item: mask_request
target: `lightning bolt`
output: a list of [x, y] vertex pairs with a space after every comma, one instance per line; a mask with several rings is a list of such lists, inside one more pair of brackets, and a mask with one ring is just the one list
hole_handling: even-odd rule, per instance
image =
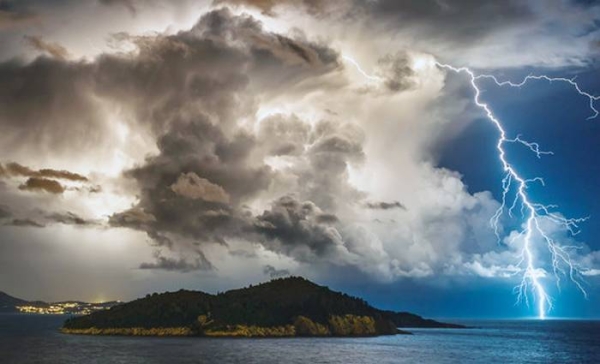
[[[499, 133], [496, 148], [505, 175], [502, 181], [502, 197], [500, 206], [489, 221], [499, 241], [501, 241], [500, 228], [500, 218], [506, 214], [511, 217], [520, 203], [520, 213], [525, 220], [521, 231], [510, 242], [523, 238], [523, 245], [519, 255], [519, 262], [521, 281], [515, 288], [518, 302], [524, 302], [529, 307], [529, 293], [535, 298], [539, 319], [544, 319], [552, 308], [552, 301], [542, 281], [546, 274], [545, 270], [537, 265], [534, 247], [536, 243], [543, 244], [550, 254], [552, 267], [557, 286], [560, 291], [560, 276], [566, 276], [582, 293], [587, 298], [579, 268], [572, 258], [570, 251], [578, 247], [563, 245], [553, 239], [543, 226], [544, 219], [566, 230], [572, 235], [579, 233], [579, 224], [588, 218], [567, 218], [555, 211], [556, 205], [544, 204], [533, 200], [528, 193], [529, 185], [536, 182], [544, 185], [544, 179], [540, 177], [526, 178], [521, 175], [507, 156], [505, 147], [510, 144], [519, 144], [531, 151], [539, 159], [554, 152], [542, 150], [538, 143], [525, 140], [520, 135], [509, 137], [501, 121], [496, 117], [487, 103], [481, 100], [481, 90], [478, 85], [478, 81], [484, 79], [492, 80], [499, 87], [506, 86], [520, 88], [532, 80], [543, 80], [552, 83], [557, 82], [569, 84], [580, 96], [588, 99], [592, 114], [587, 119], [594, 119], [600, 114], [594, 105], [600, 98], [582, 90], [575, 80], [561, 77], [550, 77], [546, 75], [529, 75], [520, 82], [500, 81], [493, 75], [476, 73], [467, 67], [456, 67], [446, 64], [435, 62], [436, 67], [459, 74], [466, 74], [469, 78], [470, 84], [474, 92], [474, 102], [483, 112]], [[369, 79], [375, 81], [382, 78], [368, 75], [352, 58], [343, 57], [358, 68], [358, 71]]]
[[500, 242], [499, 220], [505, 213], [512, 217], [516, 206], [521, 202], [521, 212], [525, 220], [523, 228], [513, 240], [519, 237], [523, 238], [523, 245], [518, 266], [524, 267], [520, 284], [515, 288], [518, 302], [524, 301], [529, 306], [528, 297], [529, 290], [536, 298], [538, 317], [543, 320], [552, 308], [552, 301], [542, 282], [545, 275], [544, 269], [537, 267], [534, 247], [536, 235], [550, 252], [553, 272], [559, 289], [561, 275], [568, 277], [583, 294], [587, 298], [578, 267], [574, 262], [569, 251], [576, 247], [562, 245], [551, 237], [543, 227], [541, 221], [545, 219], [563, 228], [574, 236], [579, 232], [579, 224], [588, 218], [566, 218], [561, 214], [553, 211], [557, 206], [536, 202], [527, 194], [529, 184], [536, 182], [544, 184], [544, 179], [540, 177], [528, 178], [523, 177], [508, 159], [505, 146], [509, 144], [518, 143], [530, 150], [537, 158], [554, 153], [541, 150], [538, 143], [526, 141], [519, 135], [510, 139], [500, 120], [495, 116], [487, 103], [481, 101], [481, 90], [476, 81], [483, 79], [491, 79], [498, 87], [507, 86], [520, 88], [532, 80], [541, 80], [566, 83], [573, 87], [578, 94], [588, 99], [592, 114], [588, 119], [596, 118], [599, 114], [594, 104], [600, 98], [583, 91], [573, 79], [551, 77], [544, 75], [529, 75], [520, 82], [500, 81], [493, 75], [483, 74], [477, 75], [471, 69], [464, 67], [459, 68], [436, 62], [437, 67], [457, 73], [463, 73], [468, 76], [474, 93], [474, 103], [484, 112], [488, 119], [495, 127], [499, 134], [496, 147], [505, 175], [502, 181], [502, 198], [501, 205], [492, 217], [490, 221], [497, 237]]

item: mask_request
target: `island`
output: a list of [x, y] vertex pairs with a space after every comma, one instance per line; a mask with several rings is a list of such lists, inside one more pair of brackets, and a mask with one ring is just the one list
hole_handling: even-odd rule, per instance
[[300, 277], [278, 278], [262, 284], [215, 294], [184, 290], [159, 294], [155, 293], [134, 301], [83, 316], [70, 318], [64, 324], [61, 331], [67, 334], [152, 336], [254, 337], [273, 337], [332, 336], [336, 337], [410, 334], [400, 328], [416, 327], [439, 328], [458, 328], [463, 326], [428, 320], [410, 313], [379, 310], [371, 306], [364, 300], [331, 290]]

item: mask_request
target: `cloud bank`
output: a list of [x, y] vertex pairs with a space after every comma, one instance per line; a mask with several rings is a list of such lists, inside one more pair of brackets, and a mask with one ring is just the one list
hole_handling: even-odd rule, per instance
[[[471, 193], [458, 173], [437, 166], [436, 147], [458, 119], [465, 124], [478, 117], [464, 91], [432, 64], [436, 58], [470, 64], [478, 68], [561, 67], [586, 64], [597, 58], [598, 31], [592, 26], [600, 8], [565, 2], [426, 1], [414, 2], [345, 0], [341, 2], [220, 0], [194, 7], [187, 2], [102, 1], [72, 6], [73, 15], [96, 9], [100, 17], [117, 13], [138, 24], [157, 23], [155, 10], [195, 9], [194, 21], [186, 28], [149, 28], [144, 32], [106, 30], [102, 33], [114, 49], [90, 50], [86, 57], [64, 45], [72, 38], [51, 32], [46, 37], [33, 23], [53, 24], [56, 16], [42, 2], [0, 2], [0, 37], [20, 39], [23, 47], [10, 46], [15, 56], [0, 62], [0, 149], [7, 158], [0, 165], [0, 218], [5, 228], [40, 228], [57, 225], [91, 229], [134, 233], [152, 253], [150, 259], [135, 264], [140, 271], [220, 274], [239, 264], [252, 264], [260, 274], [277, 277], [297, 272], [326, 275], [335, 269], [386, 282], [409, 278], [476, 276], [509, 279], [516, 248], [498, 243], [488, 222], [499, 204], [488, 191]], [[361, 61], [361, 70], [343, 56]]]

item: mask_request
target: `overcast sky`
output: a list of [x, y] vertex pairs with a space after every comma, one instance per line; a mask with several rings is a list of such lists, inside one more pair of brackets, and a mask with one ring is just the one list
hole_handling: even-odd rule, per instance
[[[379, 306], [438, 316], [535, 316], [535, 308], [514, 304], [513, 288], [520, 280], [518, 234], [520, 223], [506, 215], [500, 221], [500, 241], [489, 223], [502, 200], [502, 169], [495, 148], [498, 135], [474, 103], [469, 80], [436, 67], [438, 61], [517, 81], [532, 73], [575, 78], [588, 93], [600, 93], [600, 4], [596, 1], [552, 0], [523, 1], [457, 0], [394, 1], [390, 0], [217, 0], [213, 1], [111, 0], [0, 0], [0, 290], [25, 299], [129, 300], [150, 292], [188, 288], [214, 292], [288, 275], [298, 275], [359, 295]], [[563, 276], [560, 293], [552, 276], [552, 260], [540, 249], [537, 264], [555, 304], [554, 316], [600, 316], [600, 198], [600, 171], [597, 160], [600, 119], [590, 120], [589, 101], [564, 85], [539, 81], [517, 90], [483, 82], [484, 97], [515, 138], [519, 133], [556, 153], [541, 160], [516, 150], [510, 155], [525, 177], [546, 176], [547, 188], [531, 187], [535, 198], [558, 206], [560, 216], [589, 217], [575, 237], [559, 227], [548, 227], [554, 238], [574, 248], [570, 253], [589, 294], [587, 301]]]

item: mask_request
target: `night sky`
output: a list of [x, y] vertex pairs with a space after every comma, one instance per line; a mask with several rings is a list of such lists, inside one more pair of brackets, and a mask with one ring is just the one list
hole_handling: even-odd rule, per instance
[[[503, 172], [496, 147], [499, 133], [476, 105], [468, 77], [439, 68], [436, 61], [517, 82], [531, 74], [574, 79], [583, 91], [600, 95], [600, 3], [596, 1], [550, 0], [529, 1], [459, 0], [416, 1], [226, 0], [205, 1], [119, 0], [0, 0], [0, 290], [25, 299], [129, 300], [153, 292], [184, 288], [216, 292], [294, 274], [364, 298], [376, 306], [437, 317], [524, 318], [538, 316], [534, 305], [517, 304], [514, 290], [525, 270], [519, 263], [522, 239], [511, 241], [524, 223], [519, 214], [500, 218], [501, 239], [496, 237], [489, 221], [501, 204]], [[544, 177], [545, 185], [531, 184], [526, 192], [536, 201], [558, 206], [552, 211], [568, 218], [590, 217], [575, 235], [542, 219], [552, 238], [567, 248], [575, 273], [588, 298], [563, 274], [557, 288], [550, 254], [539, 239], [534, 239], [536, 267], [554, 305], [549, 317], [600, 317], [600, 117], [593, 120], [589, 100], [564, 82], [532, 81], [517, 89], [482, 79], [477, 82], [483, 97], [512, 139], [518, 135], [553, 153], [539, 158], [518, 143], [507, 148], [507, 157], [524, 178]]]

